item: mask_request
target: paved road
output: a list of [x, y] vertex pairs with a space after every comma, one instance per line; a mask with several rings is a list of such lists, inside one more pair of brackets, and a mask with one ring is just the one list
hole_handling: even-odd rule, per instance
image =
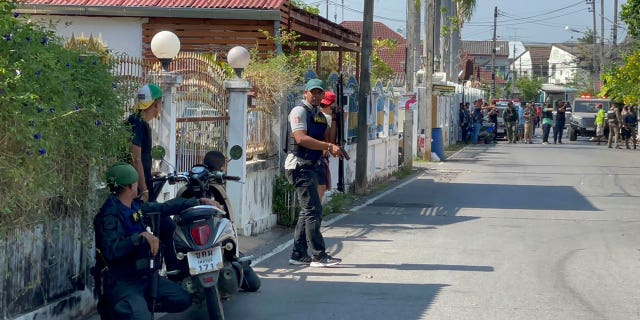
[[[286, 263], [290, 248], [259, 263], [256, 268], [263, 280], [263, 288], [257, 293], [242, 293], [224, 302], [227, 319], [450, 319], [454, 320], [475, 319], [499, 320], [504, 319], [577, 319], [581, 320], [640, 319], [639, 236], [640, 150], [613, 150], [584, 141], [568, 142], [563, 145], [536, 145], [508, 144], [470, 146], [447, 162], [428, 164], [419, 176], [327, 227], [324, 233], [332, 254], [344, 259], [344, 264], [333, 268], [292, 267]], [[203, 319], [203, 311], [194, 308], [185, 314], [165, 316], [161, 319]]]

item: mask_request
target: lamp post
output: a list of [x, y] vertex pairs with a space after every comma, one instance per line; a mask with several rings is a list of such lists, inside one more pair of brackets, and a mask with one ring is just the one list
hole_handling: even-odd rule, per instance
[[163, 71], [168, 71], [169, 66], [171, 62], [180, 51], [180, 41], [178, 37], [173, 32], [167, 31], [160, 31], [153, 36], [151, 43], [151, 49], [153, 53], [160, 61], [162, 65]]
[[[159, 76], [163, 93], [163, 104], [158, 135], [159, 139], [158, 143], [166, 147], [167, 151], [165, 160], [176, 169], [176, 125], [177, 111], [174, 105], [174, 98], [177, 88], [183, 81], [182, 76], [168, 71], [170, 64], [180, 50], [180, 42], [177, 36], [173, 33], [169, 31], [162, 31], [153, 36], [151, 43], [151, 49], [154, 55], [160, 60], [163, 70]], [[174, 197], [175, 188], [171, 188], [168, 193], [164, 194], [165, 200]]]
[[[229, 117], [228, 132], [228, 146], [227, 155], [234, 159], [239, 155], [241, 156], [237, 159], [229, 162], [228, 167], [228, 175], [241, 177], [241, 181], [246, 181], [246, 163], [248, 108], [248, 93], [252, 87], [248, 81], [242, 78], [242, 72], [250, 64], [250, 55], [247, 49], [240, 46], [235, 46], [227, 53], [227, 61], [234, 70], [237, 78], [225, 80], [224, 84], [229, 93], [228, 108]], [[231, 201], [231, 205], [239, 214], [233, 215], [234, 222], [239, 228], [240, 233], [247, 236], [251, 235], [252, 231], [252, 226], [247, 205], [247, 192], [246, 183], [233, 183], [227, 185], [227, 193]], [[241, 154], [237, 153], [241, 150]]]

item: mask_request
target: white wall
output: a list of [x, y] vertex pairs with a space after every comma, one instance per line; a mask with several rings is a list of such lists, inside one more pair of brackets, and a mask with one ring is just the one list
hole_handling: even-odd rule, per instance
[[516, 77], [517, 78], [525, 77], [529, 77], [533, 74], [532, 65], [531, 55], [529, 51], [526, 52], [519, 57], [512, 63], [511, 70], [513, 70]]
[[[577, 66], [574, 61], [576, 57], [568, 52], [561, 49], [553, 45], [552, 47], [549, 59], [549, 83], [554, 84], [566, 84], [571, 82], [575, 75], [577, 71]], [[553, 67], [555, 64], [555, 72]]]
[[100, 35], [110, 51], [115, 54], [120, 54], [125, 53], [130, 56], [140, 57], [142, 54], [142, 24], [147, 22], [147, 18], [111, 17], [90, 17], [68, 16], [54, 16], [32, 15], [32, 22], [42, 21], [43, 25], [48, 25], [52, 23], [55, 27], [57, 34], [67, 39], [73, 34], [77, 36], [83, 34], [88, 38], [92, 33], [95, 38]]

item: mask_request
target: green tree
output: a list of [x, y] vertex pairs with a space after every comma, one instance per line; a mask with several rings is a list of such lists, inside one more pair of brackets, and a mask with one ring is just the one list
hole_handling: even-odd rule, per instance
[[[627, 48], [628, 51], [622, 53], [622, 62], [618, 65], [609, 66], [606, 72], [601, 76], [603, 83], [601, 95], [608, 97], [618, 102], [630, 103], [637, 104], [640, 100], [640, 89], [637, 84], [640, 80], [640, 51], [636, 43]], [[633, 37], [640, 37], [640, 0], [628, 0], [626, 4], [622, 5], [621, 18], [627, 25], [628, 36]]]
[[520, 91], [525, 101], [529, 101], [536, 100], [542, 87], [544, 80], [540, 77], [521, 77], [515, 81], [515, 85]]
[[116, 80], [112, 74], [110, 60], [104, 53], [66, 49], [51, 29], [32, 24], [27, 18], [13, 12], [16, 1], [0, 2], [0, 95], [0, 170], [3, 174], [3, 182], [0, 186], [0, 227], [9, 227], [46, 220], [51, 217], [48, 211], [52, 197], [65, 204], [73, 212], [80, 212], [86, 208], [89, 195], [96, 187], [96, 180], [102, 180], [96, 175], [91, 180], [92, 172], [98, 173], [127, 147], [130, 134], [124, 123], [124, 100], [120, 97]]
[[640, 37], [640, 0], [628, 0], [627, 3], [622, 5], [621, 15], [621, 19], [626, 23], [627, 27], [627, 31], [629, 35], [636, 37]]
[[375, 39], [373, 42], [372, 65], [371, 74], [371, 80], [372, 88], [378, 80], [385, 84], [395, 78], [395, 73], [393, 69], [382, 59], [382, 54], [389, 53], [389, 55], [393, 55], [397, 47], [397, 41], [390, 39]]
[[602, 91], [602, 95], [610, 98], [614, 101], [623, 102], [626, 104], [637, 104], [640, 100], [640, 88], [637, 83], [640, 82], [640, 51], [635, 51], [634, 53], [624, 56], [622, 66], [612, 68], [602, 76], [603, 84]]

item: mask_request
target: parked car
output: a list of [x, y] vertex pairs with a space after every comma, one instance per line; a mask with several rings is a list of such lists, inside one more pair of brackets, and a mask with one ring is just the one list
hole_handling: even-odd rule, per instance
[[578, 136], [592, 137], [595, 136], [596, 131], [595, 118], [598, 111], [597, 106], [598, 104], [602, 104], [605, 111], [609, 109], [610, 104], [610, 100], [595, 98], [588, 96], [580, 96], [582, 97], [575, 98], [572, 105], [572, 109], [571, 117], [567, 116], [569, 127], [568, 129], [569, 141], [576, 141]]

